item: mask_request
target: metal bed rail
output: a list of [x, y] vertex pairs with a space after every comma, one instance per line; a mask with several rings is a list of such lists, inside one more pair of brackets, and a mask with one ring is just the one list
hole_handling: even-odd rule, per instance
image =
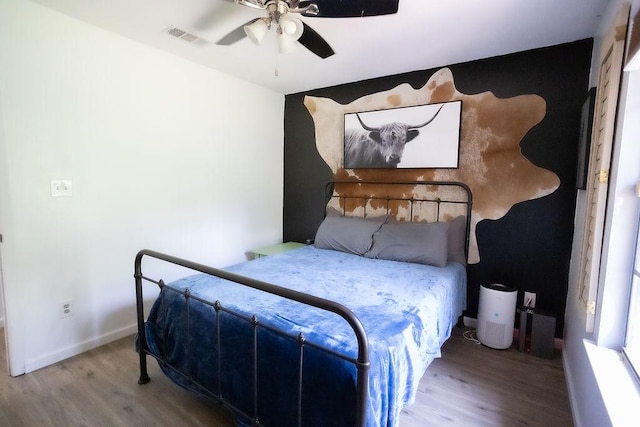
[[[220, 376], [221, 370], [219, 353], [217, 356], [218, 364], [218, 393], [207, 391], [212, 397], [235, 412], [251, 420], [254, 425], [260, 425], [258, 418], [257, 375], [257, 328], [261, 327], [284, 337], [296, 340], [300, 348], [299, 360], [298, 417], [298, 424], [302, 426], [302, 368], [305, 346], [314, 347], [353, 363], [357, 369], [355, 426], [365, 426], [369, 383], [368, 372], [370, 364], [369, 357], [369, 347], [367, 335], [361, 323], [351, 310], [339, 303], [225, 271], [169, 255], [146, 249], [139, 251], [135, 259], [135, 276], [140, 372], [139, 384], [145, 384], [150, 381], [146, 360], [147, 355], [157, 358], [148, 348], [146, 339], [144, 314], [143, 281], [154, 283], [163, 289], [183, 294], [188, 305], [189, 298], [214, 307], [216, 318], [222, 310], [252, 324], [254, 340], [253, 349], [253, 396], [254, 400], [253, 415], [245, 413], [223, 398], [220, 388]], [[342, 317], [352, 328], [358, 343], [358, 352], [356, 360], [306, 340], [302, 334], [295, 335], [260, 323], [257, 316], [248, 316], [233, 312], [222, 305], [221, 301], [208, 301], [190, 294], [189, 290], [182, 291], [165, 284], [162, 280], [153, 280], [142, 273], [142, 261], [145, 256], [204, 273], [285, 298], [332, 312]], [[206, 389], [184, 373], [175, 368], [171, 368], [204, 390]], [[219, 345], [220, 341], [220, 322], [216, 322], [217, 328], [216, 334]], [[218, 353], [222, 350], [218, 344], [217, 349]]]

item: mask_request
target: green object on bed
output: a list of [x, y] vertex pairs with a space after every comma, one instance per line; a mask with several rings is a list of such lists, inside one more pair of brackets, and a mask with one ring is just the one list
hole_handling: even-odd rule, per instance
[[273, 255], [305, 246], [305, 243], [293, 242], [286, 242], [269, 246], [254, 250], [250, 252], [253, 256], [253, 258], [258, 258], [266, 256]]

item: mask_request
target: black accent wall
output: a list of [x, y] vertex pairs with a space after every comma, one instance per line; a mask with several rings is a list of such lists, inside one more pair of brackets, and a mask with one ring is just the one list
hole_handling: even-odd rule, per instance
[[524, 291], [537, 292], [537, 307], [552, 313], [557, 317], [556, 337], [562, 337], [576, 197], [576, 175], [581, 108], [587, 96], [593, 40], [588, 39], [580, 41], [503, 56], [380, 78], [289, 95], [285, 99], [284, 130], [284, 241], [303, 241], [313, 237], [323, 217], [325, 184], [334, 177], [316, 150], [314, 123], [303, 102], [306, 95], [330, 98], [344, 105], [366, 95], [391, 89], [403, 83], [409, 83], [415, 88], [423, 87], [433, 73], [444, 67], [452, 70], [457, 90], [470, 95], [491, 90], [499, 99], [528, 94], [540, 95], [546, 102], [546, 116], [521, 141], [521, 152], [533, 163], [557, 174], [562, 184], [555, 192], [542, 198], [518, 203], [500, 220], [483, 220], [477, 224], [476, 234], [481, 262], [468, 266], [468, 299], [466, 316], [476, 317], [480, 284], [489, 281], [501, 283], [518, 289], [521, 303]]

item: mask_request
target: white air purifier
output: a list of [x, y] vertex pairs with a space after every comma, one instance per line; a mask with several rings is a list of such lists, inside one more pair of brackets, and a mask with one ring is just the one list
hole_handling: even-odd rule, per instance
[[517, 290], [501, 284], [484, 284], [480, 286], [480, 290], [477, 321], [477, 328], [476, 332], [478, 340], [483, 344], [494, 349], [506, 349], [510, 347], [513, 341], [513, 336], [515, 316], [517, 300]]

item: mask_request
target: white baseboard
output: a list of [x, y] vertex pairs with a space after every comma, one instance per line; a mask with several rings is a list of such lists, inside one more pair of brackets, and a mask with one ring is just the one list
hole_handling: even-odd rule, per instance
[[[133, 334], [137, 332], [137, 323], [109, 333], [93, 338], [36, 358], [25, 361], [25, 374], [77, 355], [100, 346]], [[133, 350], [133, 343], [132, 341], [132, 352]]]
[[579, 406], [577, 398], [577, 394], [575, 389], [575, 385], [573, 372], [571, 369], [571, 365], [568, 360], [566, 352], [562, 352], [562, 359], [565, 378], [565, 383], [567, 387], [569, 401], [575, 426], [586, 425], [582, 423], [580, 414], [577, 409]]
[[463, 319], [464, 326], [475, 328], [477, 327], [477, 319], [464, 316]]

